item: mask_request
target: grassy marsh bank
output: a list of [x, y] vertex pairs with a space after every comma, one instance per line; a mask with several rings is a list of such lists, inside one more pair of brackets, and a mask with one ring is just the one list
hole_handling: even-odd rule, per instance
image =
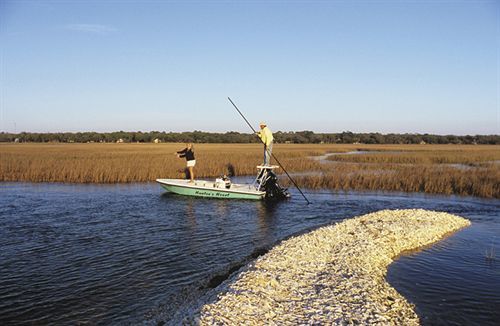
[[[409, 192], [421, 192], [437, 194], [474, 196], [488, 198], [500, 198], [500, 166], [493, 166], [468, 170], [446, 166], [432, 165], [420, 165], [402, 166], [387, 164], [379, 164], [367, 166], [366, 164], [353, 165], [347, 164], [340, 164], [330, 169], [324, 169], [322, 173], [318, 175], [297, 176], [296, 182], [303, 187], [313, 189], [328, 189], [337, 191], [346, 190], [374, 190]], [[290, 182], [283, 178], [283, 182], [289, 186]]]
[[266, 254], [223, 283], [194, 306], [187, 316], [177, 316], [185, 322], [198, 322], [202, 324], [243, 324], [250, 325], [273, 324], [354, 324], [419, 325], [419, 319], [410, 303], [385, 281], [385, 277], [388, 265], [400, 254], [435, 242], [450, 233], [471, 224], [468, 220], [446, 213], [421, 210], [385, 210], [344, 221], [335, 225], [323, 227], [312, 232], [283, 241]]
[[356, 149], [362, 154], [351, 155], [333, 154], [328, 156], [321, 168], [321, 173], [314, 175], [298, 176], [296, 180], [298, 184], [307, 188], [318, 189], [345, 190], [377, 190], [411, 192], [420, 192], [451, 195], [452, 194], [490, 198], [500, 198], [500, 146], [448, 145], [386, 145], [384, 146], [361, 146]]
[[[492, 145], [375, 145], [353, 144], [346, 145], [326, 144], [275, 144], [274, 152], [291, 173], [313, 172], [313, 174], [296, 177], [300, 186], [316, 189], [349, 190], [380, 190], [467, 195], [500, 199], [500, 146]], [[49, 144], [25, 143], [21, 144], [0, 144], [0, 181], [105, 183], [153, 181], [157, 178], [183, 178], [184, 161], [172, 153], [183, 148], [183, 144], [95, 144]], [[226, 173], [228, 164], [234, 167], [236, 175], [253, 175], [257, 164], [262, 161], [262, 146], [258, 144], [195, 144], [197, 164], [195, 171], [197, 178], [210, 178]], [[364, 154], [352, 155], [333, 155], [328, 158], [329, 164], [310, 158], [327, 153], [342, 153], [351, 151], [372, 151]]]
[[[177, 158], [173, 153], [184, 148], [184, 144], [40, 144], [27, 143], [29, 144], [0, 144], [0, 181], [58, 182], [94, 183], [138, 182], [153, 181], [157, 178], [184, 178], [183, 170], [186, 164], [185, 160]], [[195, 171], [197, 178], [212, 177], [226, 173], [228, 163], [234, 167], [236, 175], [252, 175], [256, 173], [255, 166], [262, 161], [262, 146], [255, 144], [195, 144], [195, 149], [197, 164]], [[310, 148], [306, 146], [286, 146], [282, 149], [277, 149], [276, 153], [282, 158], [283, 163], [297, 171], [315, 170], [319, 168], [319, 163], [303, 159], [305, 155], [315, 155], [320, 154], [321, 150]]]

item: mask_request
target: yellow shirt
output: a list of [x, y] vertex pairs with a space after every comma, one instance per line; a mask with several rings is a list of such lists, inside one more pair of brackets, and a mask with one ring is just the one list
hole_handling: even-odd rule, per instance
[[273, 135], [270, 129], [266, 126], [258, 132], [258, 135], [266, 146], [269, 146], [273, 140]]

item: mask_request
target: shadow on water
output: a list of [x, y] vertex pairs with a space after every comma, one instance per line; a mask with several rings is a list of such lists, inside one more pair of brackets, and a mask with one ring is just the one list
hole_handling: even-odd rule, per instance
[[89, 185], [3, 183], [0, 189], [0, 324], [54, 324], [77, 323], [106, 324], [136, 323], [169, 320], [175, 313], [218, 285], [247, 263], [266, 252], [274, 245], [287, 238], [327, 224], [382, 209], [421, 208], [450, 212], [471, 219], [472, 226], [421, 252], [402, 257], [389, 267], [388, 280], [415, 305], [423, 320], [432, 324], [438, 316], [446, 316], [450, 323], [470, 324], [479, 319], [484, 326], [498, 319], [499, 292], [491, 289], [500, 289], [500, 265], [495, 261], [485, 263], [484, 251], [491, 247], [500, 255], [499, 241], [493, 236], [500, 234], [500, 200], [390, 193], [325, 193], [310, 191], [307, 195], [314, 204], [306, 205], [297, 192], [292, 191], [292, 200], [271, 204], [255, 201], [191, 198], [163, 192], [157, 184]]

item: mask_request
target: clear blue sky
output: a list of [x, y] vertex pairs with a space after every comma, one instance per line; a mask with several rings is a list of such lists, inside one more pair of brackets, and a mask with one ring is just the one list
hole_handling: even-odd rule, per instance
[[264, 119], [273, 130], [294, 131], [339, 132], [349, 130], [355, 132], [463, 134], [500, 134], [500, 1], [195, 1], [0, 1], [0, 49], [1, 53], [0, 96], [0, 131], [31, 131], [35, 132], [140, 130], [183, 131], [199, 130], [223, 132], [233, 130], [248, 133], [248, 128], [226, 99], [230, 96], [254, 124]]

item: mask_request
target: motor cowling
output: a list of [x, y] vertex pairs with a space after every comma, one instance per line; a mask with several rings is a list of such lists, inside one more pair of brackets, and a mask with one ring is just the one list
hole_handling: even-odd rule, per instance
[[278, 177], [271, 171], [267, 171], [266, 175], [264, 176], [264, 180], [262, 180], [261, 185], [261, 189], [266, 192], [265, 199], [268, 200], [279, 200], [286, 199], [290, 197], [290, 195], [287, 189], [280, 186], [278, 181]]

